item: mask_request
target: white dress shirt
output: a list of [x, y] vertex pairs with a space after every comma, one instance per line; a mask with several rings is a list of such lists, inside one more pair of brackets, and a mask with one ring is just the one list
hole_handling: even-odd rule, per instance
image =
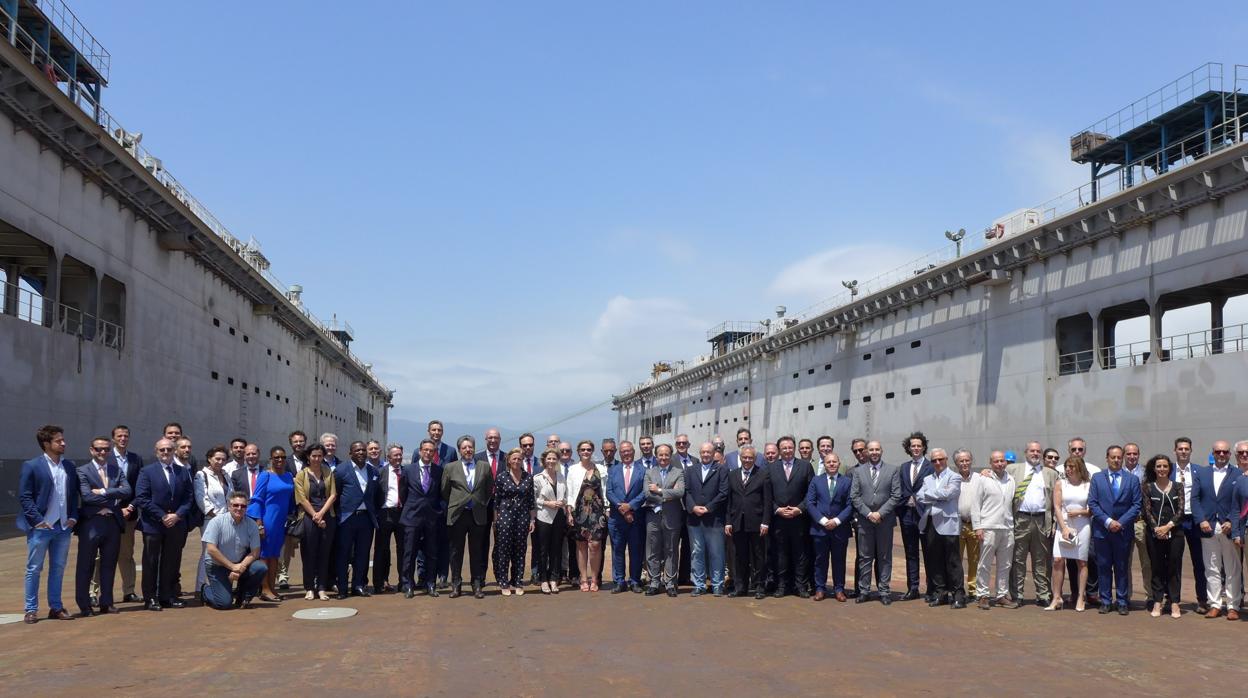
[[1020, 506], [1020, 511], [1030, 513], [1044, 513], [1048, 508], [1048, 498], [1045, 494], [1043, 471], [1044, 463], [1038, 463], [1031, 467], [1031, 479]]
[[1174, 470], [1174, 479], [1184, 487], [1184, 494], [1185, 514], [1190, 516], [1192, 512], [1191, 505], [1191, 495], [1192, 481], [1194, 473], [1190, 461], [1185, 468], [1176, 462]]
[[383, 508], [397, 508], [399, 504], [400, 473], [391, 466], [388, 465], [384, 466], [390, 470], [387, 491]]

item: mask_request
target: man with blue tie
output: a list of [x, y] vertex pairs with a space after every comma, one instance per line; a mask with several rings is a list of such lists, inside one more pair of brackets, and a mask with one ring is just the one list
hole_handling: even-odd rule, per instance
[[662, 585], [669, 597], [677, 597], [678, 555], [678, 544], [683, 524], [683, 502], [685, 490], [685, 470], [672, 462], [673, 451], [671, 445], [663, 444], [658, 447], [655, 466], [647, 470], [644, 483], [646, 503], [648, 510], [646, 520], [646, 551], [651, 585], [644, 591], [647, 596], [659, 595]]
[[22, 464], [18, 496], [21, 512], [17, 519], [17, 527], [26, 533], [28, 553], [24, 584], [25, 604], [24, 623], [32, 624], [38, 621], [38, 595], [42, 570], [46, 559], [49, 566], [47, 585], [49, 611], [48, 619], [73, 619], [63, 605], [61, 595], [63, 579], [72, 532], [78, 517], [79, 488], [74, 464], [63, 457], [66, 446], [62, 427], [45, 424], [37, 430], [36, 437], [43, 454]]
[[156, 460], [142, 469], [137, 482], [135, 504], [139, 511], [144, 543], [142, 557], [142, 585], [145, 608], [158, 612], [164, 608], [182, 608], [185, 604], [177, 598], [176, 585], [188, 529], [188, 518], [192, 507], [193, 489], [189, 470], [174, 462], [174, 442], [163, 438], [155, 444]]
[[815, 476], [811, 481], [806, 494], [806, 507], [810, 520], [810, 534], [814, 541], [814, 601], [821, 601], [828, 597], [827, 581], [830, 559], [833, 579], [832, 594], [838, 602], [845, 603], [846, 560], [852, 511], [850, 495], [852, 487], [851, 478], [840, 474], [841, 458], [833, 451], [828, 451], [822, 458], [822, 474]]
[[948, 467], [948, 454], [944, 449], [934, 448], [929, 455], [934, 470], [924, 481], [916, 496], [920, 516], [919, 526], [926, 542], [925, 568], [930, 576], [933, 595], [928, 606], [934, 607], [950, 603], [957, 609], [966, 607], [959, 542], [961, 522], [959, 507], [962, 479], [956, 469]]
[[[635, 592], [642, 592], [641, 579], [644, 549], [645, 524], [643, 507], [645, 502], [645, 469], [635, 459], [635, 450], [631, 441], [622, 441], [619, 446], [621, 461], [609, 468], [606, 494], [610, 509], [608, 523], [612, 552], [614, 588], [612, 593], [621, 593], [630, 589]], [[626, 578], [625, 558], [626, 553], [628, 565]]]
[[115, 572], [122, 531], [126, 527], [120, 504], [131, 497], [132, 491], [123, 470], [106, 458], [111, 444], [108, 438], [98, 437], [91, 441], [91, 461], [78, 468], [79, 493], [81, 497], [79, 536], [75, 580], [76, 600], [82, 617], [93, 616], [91, 597], [91, 580], [97, 569], [97, 555], [100, 584], [98, 597], [99, 613], [117, 613], [113, 593]]
[[1092, 476], [1088, 505], [1092, 513], [1092, 533], [1098, 570], [1100, 605], [1099, 613], [1106, 614], [1112, 612], [1115, 601], [1120, 615], [1129, 615], [1129, 609], [1127, 569], [1135, 522], [1141, 511], [1142, 493], [1140, 482], [1133, 474], [1123, 469], [1123, 447], [1114, 444], [1106, 450], [1107, 469]]
[[[377, 506], [379, 473], [367, 461], [366, 443], [354, 440], [349, 447], [350, 461], [339, 465], [334, 471], [335, 483], [339, 498], [339, 522], [335, 537], [335, 545], [338, 599], [345, 599], [350, 595], [366, 597], [371, 595], [367, 588], [369, 555], [374, 533], [378, 525]], [[348, 567], [352, 568], [351, 585], [348, 587]]]
[[[432, 462], [436, 455], [436, 446], [430, 439], [424, 439], [419, 445], [416, 462], [406, 467], [402, 479], [403, 484], [400, 523], [405, 531], [402, 538], [404, 542], [400, 570], [400, 587], [406, 598], [412, 598], [415, 594], [417, 583], [413, 580], [418, 550], [433, 567], [438, 567], [437, 552], [437, 530], [444, 520], [445, 509], [441, 494], [442, 467]], [[433, 577], [425, 577], [418, 580], [432, 598], [439, 595]]]
[[1225, 611], [1227, 619], [1239, 620], [1241, 571], [1240, 557], [1232, 539], [1234, 523], [1241, 513], [1233, 509], [1233, 494], [1242, 475], [1238, 469], [1229, 465], [1230, 442], [1219, 440], [1212, 445], [1213, 465], [1196, 469], [1192, 481], [1192, 514], [1202, 537], [1201, 545], [1205, 572], [1209, 606], [1205, 618], [1217, 618]]
[[725, 544], [724, 536], [725, 514], [728, 492], [727, 469], [714, 462], [716, 450], [712, 441], [701, 444], [699, 452], [699, 462], [686, 468], [685, 485], [685, 503], [687, 530], [690, 543], [692, 595], [696, 597], [704, 594], [709, 570], [712, 594], [717, 597], [724, 596]]

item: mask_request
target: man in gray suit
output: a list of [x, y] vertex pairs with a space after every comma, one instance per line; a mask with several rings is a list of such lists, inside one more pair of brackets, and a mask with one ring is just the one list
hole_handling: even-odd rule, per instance
[[660, 581], [670, 597], [677, 597], [678, 547], [684, 519], [683, 500], [685, 491], [684, 468], [672, 464], [672, 447], [666, 443], [656, 448], [657, 463], [646, 471], [644, 483], [646, 507], [649, 511], [646, 518], [646, 554], [651, 586], [645, 592], [648, 597], [660, 594]]
[[871, 585], [871, 574], [874, 567], [880, 601], [885, 605], [892, 604], [889, 587], [891, 576], [893, 533], [896, 523], [895, 508], [901, 497], [900, 467], [883, 463], [881, 442], [872, 441], [867, 444], [867, 461], [852, 471], [851, 502], [857, 515], [857, 535], [859, 559], [856, 581], [859, 586], [856, 604], [868, 601]]
[[475, 599], [485, 598], [483, 590], [487, 566], [489, 520], [494, 488], [494, 478], [488, 462], [475, 460], [475, 438], [465, 435], [458, 440], [459, 459], [446, 465], [443, 471], [441, 486], [442, 498], [446, 503], [446, 520], [449, 531], [450, 547], [451, 598], [458, 598], [462, 591], [462, 568], [466, 539], [470, 565], [471, 588]]

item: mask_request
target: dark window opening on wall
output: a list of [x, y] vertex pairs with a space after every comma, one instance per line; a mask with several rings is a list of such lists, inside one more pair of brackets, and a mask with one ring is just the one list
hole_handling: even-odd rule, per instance
[[832, 365], [829, 363], [830, 364], [825, 364], [824, 369], [825, 371], [829, 371], [831, 369]]
[[249, 343], [249, 336], [244, 334], [243, 337], [244, 344], [245, 343]]
[[888, 392], [884, 395], [886, 399], [892, 399], [896, 396], [894, 392]]
[[913, 340], [910, 345], [912, 349], [915, 348], [919, 348], [921, 345], [921, 340]]
[[841, 404], [843, 405], [841, 406], [848, 406], [852, 403], [850, 399], [843, 399]]
[[267, 354], [268, 356], [272, 356], [273, 354], [273, 352], [271, 348], [269, 349], [267, 349]]
[[796, 379], [799, 377], [799, 373], [795, 372], [794, 374], [793, 372], [793, 378]]
[[812, 405], [808, 405], [808, 411], [813, 411], [815, 407], [813, 404]]
[[895, 347], [889, 347], [885, 349], [885, 354], [888, 355], [895, 353]]
[[241, 385], [241, 389], [243, 390], [247, 390], [248, 388], [249, 387], [247, 382], [243, 382]]
[[212, 380], [218, 380], [219, 376], [218, 372], [212, 370], [211, 375]]
[[228, 331], [231, 336], [235, 336], [236, 332], [234, 328], [230, 327], [229, 329], [228, 327]]
[[831, 407], [832, 403], [830, 402], [825, 402], [824, 404], [824, 408], [826, 409]]
[[863, 360], [869, 360], [873, 357], [871, 353], [867, 353], [863, 355]]
[[808, 369], [808, 375], [813, 375], [815, 371], [812, 367], [811, 369]]
[[913, 388], [909, 391], [912, 396], [921, 394], [921, 388]]
[[799, 408], [795, 407], [792, 411], [795, 415], [796, 414], [799, 412]]
[[871, 402], [871, 396], [863, 396], [862, 400], [865, 404]]
[[234, 385], [235, 381], [233, 377], [227, 377], [227, 384], [230, 385]]
[[213, 323], [214, 327], [220, 327], [220, 323], [219, 319], [215, 318], [213, 318]]

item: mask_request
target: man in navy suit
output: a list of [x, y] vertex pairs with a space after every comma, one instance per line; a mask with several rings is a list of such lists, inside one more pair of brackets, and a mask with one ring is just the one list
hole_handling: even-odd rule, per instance
[[1230, 447], [1228, 441], [1216, 441], [1212, 447], [1214, 462], [1211, 467], [1195, 468], [1192, 480], [1192, 514], [1202, 537], [1201, 543], [1208, 595], [1209, 608], [1206, 618], [1217, 618], [1222, 614], [1224, 606], [1227, 619], [1239, 620], [1241, 569], [1239, 554], [1231, 539], [1234, 523], [1241, 513], [1233, 509], [1233, 494], [1242, 475], [1238, 469], [1229, 465]]
[[852, 485], [851, 478], [840, 474], [840, 458], [835, 452], [828, 452], [823, 458], [823, 473], [812, 478], [806, 494], [806, 508], [810, 521], [809, 531], [814, 541], [814, 601], [822, 601], [828, 596], [827, 583], [830, 558], [833, 578], [832, 593], [838, 602], [845, 602], [846, 557], [850, 533], [850, 523], [853, 510], [850, 495]]
[[43, 454], [23, 463], [20, 474], [18, 497], [22, 512], [17, 518], [17, 527], [27, 534], [28, 557], [25, 573], [25, 623], [32, 624], [38, 621], [38, 594], [42, 570], [46, 557], [49, 567], [47, 588], [50, 619], [72, 619], [62, 604], [61, 591], [72, 531], [78, 519], [78, 483], [74, 464], [63, 456], [66, 447], [62, 428], [55, 425], [44, 425], [37, 430], [36, 437]]
[[[378, 525], [377, 512], [378, 471], [366, 462], [366, 444], [361, 441], [353, 441], [349, 449], [350, 461], [339, 465], [334, 471], [335, 481], [339, 497], [339, 522], [335, 539], [338, 599], [346, 599], [348, 594], [366, 597], [371, 595], [367, 588], [369, 555], [374, 533]], [[351, 585], [348, 587], [348, 566], [352, 569]]]
[[[414, 579], [418, 551], [431, 567], [437, 567], [437, 529], [445, 517], [445, 507], [441, 497], [442, 466], [432, 462], [436, 456], [436, 447], [432, 440], [426, 439], [419, 444], [416, 461], [404, 469], [400, 523], [403, 529], [403, 547], [400, 571], [400, 584], [406, 598], [412, 598], [415, 594], [417, 583]], [[439, 595], [432, 575], [419, 578], [419, 583], [425, 588], [429, 596], [435, 597]]]
[[[910, 459], [900, 464], [901, 486], [901, 499], [896, 508], [904, 550], [906, 569], [907, 591], [902, 597], [903, 601], [919, 598], [919, 581], [920, 557], [926, 558], [926, 544], [919, 530], [919, 513], [914, 496], [922, 488], [923, 480], [933, 472], [933, 466], [926, 456], [928, 448], [928, 438], [921, 432], [915, 431], [902, 443]], [[933, 574], [928, 570], [927, 597], [931, 600]]]
[[1115, 595], [1119, 615], [1129, 614], [1129, 585], [1127, 577], [1128, 559], [1134, 534], [1134, 523], [1141, 511], [1142, 491], [1138, 478], [1123, 468], [1123, 448], [1114, 444], [1107, 449], [1106, 456], [1108, 470], [1097, 473], [1092, 477], [1088, 503], [1092, 516], [1092, 529], [1099, 582], [1100, 614], [1111, 613]]
[[794, 588], [802, 599], [810, 597], [806, 575], [806, 551], [809, 521], [806, 511], [805, 497], [813, 476], [813, 468], [807, 461], [795, 458], [796, 442], [792, 436], [783, 436], [775, 442], [781, 458], [767, 465], [768, 473], [766, 484], [773, 507], [773, 514], [771, 530], [772, 542], [778, 549], [775, 574], [776, 588], [773, 596], [780, 598]]
[[99, 583], [98, 601], [100, 614], [117, 612], [113, 595], [115, 571], [122, 532], [126, 523], [122, 513], [121, 502], [131, 498], [132, 492], [124, 471], [107, 458], [111, 445], [110, 439], [98, 437], [91, 441], [91, 461], [77, 468], [77, 474], [81, 499], [79, 535], [75, 580], [76, 601], [81, 615], [85, 617], [93, 615], [91, 596], [92, 578], [98, 567]]
[[[122, 500], [120, 504], [125, 523], [121, 536], [117, 566], [120, 572], [122, 584], [123, 601], [128, 602], [138, 601], [139, 597], [135, 594], [137, 572], [134, 557], [134, 545], [139, 516], [133, 501], [139, 473], [143, 466], [142, 459], [139, 455], [128, 450], [130, 439], [130, 429], [124, 425], [116, 425], [111, 432], [113, 446], [107, 454], [109, 464], [121, 469], [130, 487], [130, 495]], [[97, 567], [96, 577], [93, 587], [94, 595], [98, 597], [99, 571]]]
[[[642, 592], [641, 579], [644, 551], [645, 522], [644, 513], [645, 493], [644, 482], [646, 469], [635, 458], [634, 445], [629, 441], [622, 441], [619, 446], [620, 461], [609, 468], [606, 494], [610, 509], [608, 523], [612, 552], [614, 586], [613, 593], [621, 593], [629, 589], [638, 593]], [[627, 578], [625, 572], [625, 559], [627, 553]]]
[[716, 464], [714, 460], [716, 451], [712, 442], [705, 442], [700, 446], [698, 462], [686, 468], [685, 485], [685, 499], [686, 523], [691, 550], [691, 564], [692, 596], [704, 595], [709, 566], [712, 591], [717, 598], [724, 595], [725, 548], [724, 529], [728, 490], [727, 469]]
[[[752, 434], [748, 428], [743, 427], [737, 430], [736, 439], [738, 450], [725, 455], [724, 466], [731, 470], [741, 467], [740, 462], [740, 449], [748, 446], [752, 446]], [[755, 466], [762, 466], [764, 462], [761, 452], [755, 450]]]
[[188, 523], [193, 497], [193, 487], [189, 471], [174, 461], [175, 442], [163, 438], [156, 443], [156, 460], [142, 468], [137, 481], [135, 503], [139, 513], [144, 545], [142, 557], [143, 564], [142, 585], [145, 608], [158, 612], [166, 607], [182, 608], [185, 604], [177, 598], [176, 585], [188, 529]]
[[1198, 524], [1194, 521], [1193, 500], [1193, 481], [1195, 473], [1210, 466], [1191, 462], [1192, 442], [1189, 437], [1181, 436], [1174, 440], [1175, 463], [1172, 469], [1171, 480], [1184, 488], [1184, 500], [1185, 514], [1181, 526], [1188, 548], [1197, 600], [1196, 613], [1203, 614], [1208, 613], [1207, 580], [1203, 562], [1202, 533]]
[[[444, 516], [436, 531], [436, 553], [437, 564], [427, 571], [422, 550], [417, 553], [417, 580], [436, 577], [436, 587], [446, 589], [449, 566], [449, 533]], [[429, 420], [427, 427], [428, 438], [434, 445], [433, 464], [442, 467], [457, 459], [455, 448], [442, 440], [444, 433], [444, 425], [439, 419]], [[413, 454], [413, 464], [419, 460], [420, 456], [418, 451]]]

